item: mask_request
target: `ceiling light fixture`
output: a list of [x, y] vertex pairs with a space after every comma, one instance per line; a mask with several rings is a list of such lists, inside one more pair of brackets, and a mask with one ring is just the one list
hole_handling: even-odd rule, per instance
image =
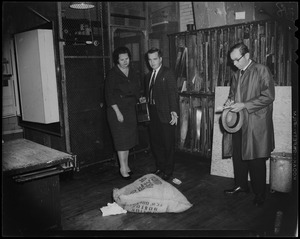
[[88, 9], [93, 8], [95, 7], [93, 3], [91, 2], [71, 2], [70, 4], [70, 8], [77, 9]]

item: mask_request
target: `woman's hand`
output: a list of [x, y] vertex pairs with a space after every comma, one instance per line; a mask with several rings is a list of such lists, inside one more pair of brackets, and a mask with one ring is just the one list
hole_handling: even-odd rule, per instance
[[172, 111], [171, 114], [171, 118], [172, 118], [170, 122], [168, 122], [172, 125], [175, 125], [173, 124], [177, 125], [178, 117], [176, 112]]
[[119, 109], [118, 105], [115, 104], [111, 106], [114, 110], [116, 114], [118, 121], [122, 123], [124, 120], [124, 118], [120, 110]]
[[118, 121], [122, 123], [124, 120], [123, 114], [119, 111], [116, 112], [116, 113]]

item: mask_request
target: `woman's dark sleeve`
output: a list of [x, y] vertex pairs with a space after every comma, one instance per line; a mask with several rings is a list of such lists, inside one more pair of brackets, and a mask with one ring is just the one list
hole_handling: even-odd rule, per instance
[[113, 105], [117, 103], [114, 88], [116, 83], [115, 82], [115, 78], [113, 72], [110, 71], [107, 76], [105, 82], [105, 97], [107, 106], [109, 106]]
[[143, 96], [143, 92], [141, 79], [140, 78], [138, 72], [135, 72], [135, 77], [134, 75], [135, 79], [134, 78], [135, 82], [135, 95], [137, 99], [137, 100], [141, 97]]

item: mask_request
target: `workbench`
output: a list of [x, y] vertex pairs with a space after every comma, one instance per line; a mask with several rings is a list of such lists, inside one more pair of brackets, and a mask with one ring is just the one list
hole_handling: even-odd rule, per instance
[[53, 149], [26, 139], [18, 139], [2, 143], [2, 163], [3, 185], [3, 231], [4, 235], [24, 235], [56, 229], [61, 229], [60, 198], [60, 191], [59, 174], [76, 168], [76, 156]]

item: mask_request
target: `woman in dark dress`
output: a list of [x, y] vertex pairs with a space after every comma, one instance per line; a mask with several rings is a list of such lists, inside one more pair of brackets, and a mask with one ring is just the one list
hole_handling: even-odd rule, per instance
[[137, 74], [130, 65], [131, 54], [128, 48], [124, 47], [118, 47], [113, 53], [113, 61], [115, 65], [108, 73], [105, 83], [105, 95], [107, 106], [107, 116], [114, 143], [115, 150], [117, 151], [120, 167], [120, 173], [122, 178], [126, 179], [130, 179], [131, 171], [128, 165], [129, 150], [138, 144], [138, 137], [137, 120], [135, 107], [140, 95], [140, 82]]

